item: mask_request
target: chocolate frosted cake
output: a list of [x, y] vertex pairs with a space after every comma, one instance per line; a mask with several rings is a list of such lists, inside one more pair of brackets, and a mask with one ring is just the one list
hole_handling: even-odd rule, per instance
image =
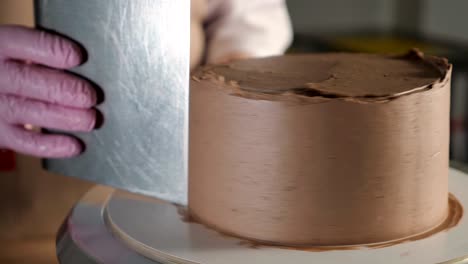
[[194, 219], [221, 232], [269, 244], [290, 245], [343, 245], [375, 243], [399, 239], [420, 234], [435, 229], [446, 220], [448, 212], [448, 186], [449, 105], [451, 65], [444, 59], [426, 56], [416, 50], [402, 56], [337, 53], [281, 56], [240, 61], [225, 65], [207, 66], [195, 72], [191, 82], [190, 117], [189, 210]]

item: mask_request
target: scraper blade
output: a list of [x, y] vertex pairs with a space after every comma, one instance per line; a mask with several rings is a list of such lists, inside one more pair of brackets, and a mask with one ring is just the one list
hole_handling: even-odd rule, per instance
[[73, 39], [85, 47], [88, 54], [87, 62], [72, 71], [90, 80], [104, 91], [105, 101], [97, 107], [104, 117], [104, 126], [91, 133], [80, 133], [72, 134], [86, 143], [86, 150], [81, 156], [70, 159], [52, 159], [44, 160], [44, 166], [47, 170], [64, 175], [77, 177], [137, 193], [155, 197], [179, 204], [185, 205], [187, 201], [188, 94], [190, 33], [190, 0], [140, 0], [136, 1], [122, 0], [103, 1], [99, 0], [35, 0], [37, 27], [55, 31]]

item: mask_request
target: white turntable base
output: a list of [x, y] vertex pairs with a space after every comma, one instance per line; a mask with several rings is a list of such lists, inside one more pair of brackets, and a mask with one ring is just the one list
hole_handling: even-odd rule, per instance
[[[363, 247], [351, 250], [328, 250], [315, 252], [267, 247], [250, 248], [242, 240], [222, 235], [201, 225], [184, 221], [176, 207], [170, 204], [149, 198], [130, 194], [105, 187], [95, 187], [75, 207], [65, 224], [58, 240], [58, 257], [62, 263], [79, 263], [71, 260], [70, 254], [78, 249], [80, 253], [99, 263], [145, 263], [198, 263], [202, 264], [279, 263], [311, 264], [342, 263], [357, 264], [368, 263], [397, 264], [468, 263], [468, 217], [463, 216], [458, 225], [450, 229], [420, 240], [407, 242], [381, 248], [369, 248]], [[449, 179], [449, 190], [460, 202], [464, 208], [468, 208], [468, 175], [451, 168]]]

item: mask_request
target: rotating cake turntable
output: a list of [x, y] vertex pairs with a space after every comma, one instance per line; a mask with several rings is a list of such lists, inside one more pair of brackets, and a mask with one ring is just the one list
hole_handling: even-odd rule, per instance
[[[292, 249], [255, 245], [236, 238], [224, 235], [198, 224], [186, 221], [178, 208], [172, 204], [103, 187], [96, 187], [83, 197], [73, 210], [63, 226], [57, 240], [58, 259], [64, 264], [131, 263], [136, 264], [165, 263], [198, 263], [202, 264], [267, 263], [351, 263], [393, 263], [430, 264], [434, 263], [455, 264], [468, 263], [468, 218], [464, 215], [455, 226], [426, 237], [392, 243], [349, 247], [321, 247], [305, 249]], [[468, 174], [451, 168], [449, 179], [449, 190], [458, 200], [463, 208], [468, 208], [468, 193], [465, 188], [468, 184]]]

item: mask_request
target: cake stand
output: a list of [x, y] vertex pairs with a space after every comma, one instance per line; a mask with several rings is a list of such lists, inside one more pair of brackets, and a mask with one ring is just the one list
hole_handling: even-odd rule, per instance
[[[463, 216], [455, 227], [421, 239], [398, 243], [386, 247], [359, 246], [344, 248], [323, 247], [304, 250], [255, 245], [239, 239], [223, 235], [202, 225], [187, 221], [177, 206], [151, 198], [136, 195], [106, 187], [98, 186], [89, 191], [77, 204], [65, 221], [57, 237], [57, 252], [60, 263], [65, 264], [119, 264], [123, 263], [142, 264], [169, 263], [232, 264], [243, 263], [247, 264], [286, 263], [304, 264], [317, 263], [324, 264], [339, 263], [360, 264], [364, 263], [383, 264], [455, 264], [468, 263], [468, 217]], [[449, 177], [449, 190], [458, 200], [464, 208], [468, 208], [468, 175], [456, 169], [451, 169]]]

